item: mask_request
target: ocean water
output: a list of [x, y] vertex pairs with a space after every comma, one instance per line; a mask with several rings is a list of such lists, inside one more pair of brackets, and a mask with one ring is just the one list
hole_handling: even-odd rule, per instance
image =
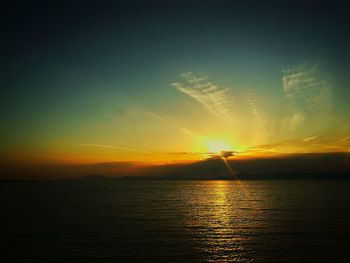
[[143, 181], [135, 182], [127, 181], [85, 182], [73, 181], [69, 182], [0, 182], [1, 229], [0, 234], [0, 262], [6, 262], [350, 262], [350, 181]]

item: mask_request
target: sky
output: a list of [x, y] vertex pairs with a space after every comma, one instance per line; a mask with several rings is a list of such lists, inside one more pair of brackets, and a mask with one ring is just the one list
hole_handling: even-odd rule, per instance
[[6, 6], [3, 57], [1, 109], [3, 122], [1, 133], [1, 158], [6, 167], [31, 165], [37, 167], [52, 164], [75, 165], [105, 163], [144, 165], [192, 162], [214, 158], [224, 150], [237, 159], [311, 153], [349, 153], [350, 147], [349, 30], [349, 18], [342, 3], [299, 2], [291, 1], [268, 3], [220, 1], [114, 1], [12, 1]]

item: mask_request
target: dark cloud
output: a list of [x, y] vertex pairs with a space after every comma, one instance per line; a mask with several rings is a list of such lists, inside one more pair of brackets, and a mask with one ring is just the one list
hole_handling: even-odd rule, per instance
[[236, 152], [234, 151], [226, 151], [224, 150], [219, 153], [215, 153], [211, 152], [204, 153], [208, 156], [209, 156], [209, 159], [219, 159], [226, 158], [224, 159], [235, 156]]
[[[287, 155], [273, 158], [239, 159], [228, 159], [228, 163], [231, 167], [235, 174], [240, 179], [327, 179], [346, 178], [350, 170], [350, 153], [322, 153], [320, 154], [299, 154]], [[180, 164], [152, 167], [144, 169], [141, 174], [163, 179], [235, 179], [230, 172], [224, 161], [218, 158], [213, 158], [208, 160], [187, 164]]]

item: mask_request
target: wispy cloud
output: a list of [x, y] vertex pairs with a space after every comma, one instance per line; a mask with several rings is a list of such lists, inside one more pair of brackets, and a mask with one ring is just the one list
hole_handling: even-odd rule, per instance
[[208, 77], [199, 77], [195, 76], [192, 72], [188, 72], [181, 75], [185, 79], [186, 83], [177, 83], [177, 82], [170, 84], [174, 87], [179, 91], [187, 95], [195, 100], [199, 103], [211, 113], [223, 120], [227, 123], [230, 124], [233, 120], [231, 112], [231, 104], [228, 98], [228, 89], [219, 87], [208, 79]]
[[113, 149], [122, 151], [135, 152], [145, 154], [155, 154], [157, 153], [147, 151], [140, 149], [129, 147], [114, 145], [99, 144], [89, 143], [68, 142], [64, 141], [54, 140], [50, 140], [48, 141], [44, 141], [47, 142], [57, 144], [71, 145], [87, 147], [95, 147], [100, 148]]
[[[346, 145], [325, 140], [322, 138], [329, 133], [329, 128], [336, 123], [339, 123], [334, 115], [332, 95], [333, 89], [333, 83], [325, 68], [326, 64], [318, 63], [304, 63], [282, 69], [282, 93], [285, 101], [280, 110], [276, 112], [276, 108], [269, 105], [269, 101], [263, 101], [264, 96], [259, 96], [263, 90], [259, 90], [255, 87], [245, 93], [245, 98], [240, 92], [234, 93], [231, 89], [222, 87], [205, 76], [197, 76], [191, 72], [181, 74], [184, 80], [170, 84], [175, 88], [203, 106], [208, 112], [224, 122], [237, 140], [247, 147], [268, 144], [267, 150], [264, 146], [263, 151], [268, 150], [274, 152], [293, 150], [301, 150], [322, 151], [326, 148], [320, 145], [319, 141], [326, 143], [328, 148], [337, 145], [343, 149], [348, 149]], [[168, 118], [160, 117], [168, 121]], [[282, 141], [286, 143], [278, 143]]]
[[326, 135], [318, 135], [307, 137], [301, 138], [297, 138], [289, 140], [281, 141], [269, 144], [261, 145], [250, 148], [244, 150], [243, 154], [266, 155], [300, 153], [313, 153], [336, 152], [350, 152], [350, 136], [346, 136], [344, 137], [337, 134], [328, 134]]
[[116, 146], [100, 144], [96, 144], [80, 143], [70, 143], [73, 144], [82, 146], [93, 147], [106, 148], [111, 149], [115, 149], [124, 151], [128, 151], [140, 153], [147, 154], [154, 154], [154, 153], [138, 149], [127, 147], [120, 146]]
[[[282, 81], [284, 94], [290, 104], [291, 114], [283, 120], [283, 124], [288, 130], [292, 131], [296, 130], [306, 123], [309, 125], [313, 125], [316, 118], [322, 117], [322, 124], [327, 124], [329, 114], [332, 108], [332, 100], [331, 96], [332, 84], [331, 80], [323, 74], [321, 64], [308, 65], [307, 62], [298, 66], [287, 68], [282, 71], [283, 73]], [[320, 128], [319, 122], [315, 127]]]
[[254, 136], [252, 136], [253, 138], [252, 143], [260, 143], [266, 140], [268, 135], [267, 128], [267, 119], [265, 115], [265, 113], [260, 105], [258, 96], [257, 96], [256, 92], [252, 91], [248, 91], [246, 95], [246, 99], [245, 101], [247, 104], [249, 113], [250, 113], [249, 117], [250, 121], [250, 125], [251, 129], [250, 129]]
[[318, 138], [320, 136], [312, 136], [310, 137], [306, 137], [302, 140], [305, 142], [309, 142], [314, 140]]

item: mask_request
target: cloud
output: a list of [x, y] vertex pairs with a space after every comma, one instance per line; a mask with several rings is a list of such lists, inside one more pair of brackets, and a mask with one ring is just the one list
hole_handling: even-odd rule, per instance
[[247, 93], [246, 98], [247, 103], [250, 110], [253, 115], [254, 123], [255, 128], [260, 129], [262, 129], [264, 126], [264, 121], [265, 121], [261, 111], [256, 102], [257, 98], [257, 97], [256, 93], [251, 91]]
[[281, 141], [269, 144], [261, 145], [250, 148], [244, 149], [246, 150], [239, 155], [252, 155], [257, 156], [259, 155], [264, 156], [284, 154], [297, 153], [315, 153], [338, 152], [350, 152], [350, 136], [341, 134], [326, 134], [322, 135], [317, 135], [305, 137], [295, 138], [288, 140]]
[[44, 142], [58, 144], [73, 145], [87, 147], [93, 147], [100, 148], [113, 149], [123, 151], [135, 152], [145, 154], [156, 154], [156, 153], [135, 148], [122, 146], [118, 145], [110, 145], [102, 144], [88, 143], [84, 143], [68, 142], [56, 140], [49, 140], [47, 141], [42, 141]]
[[268, 116], [265, 111], [263, 106], [264, 104], [259, 97], [257, 92], [251, 90], [242, 97], [239, 94], [233, 95], [230, 88], [222, 88], [217, 84], [213, 82], [207, 77], [199, 77], [191, 72], [188, 72], [180, 75], [185, 79], [184, 83], [175, 82], [171, 84], [176, 89], [194, 100], [204, 107], [208, 112], [215, 116], [230, 129], [232, 134], [236, 139], [249, 145], [260, 144], [264, 142], [269, 137], [268, 122]]
[[223, 151], [222, 150], [221, 155], [223, 158], [227, 158], [235, 156], [236, 152], [234, 151]]
[[299, 110], [295, 110], [293, 113], [285, 118], [284, 118], [283, 122], [283, 126], [287, 128], [287, 130], [292, 132], [296, 130], [304, 123], [305, 117], [304, 112]]
[[261, 106], [261, 102], [256, 92], [252, 91], [247, 92], [245, 97], [245, 101], [248, 107], [247, 109], [250, 114], [248, 118], [249, 122], [250, 129], [252, 141], [253, 144], [258, 144], [263, 142], [267, 139], [268, 135], [267, 124], [268, 124], [268, 120], [266, 115], [262, 107]]
[[307, 137], [302, 140], [305, 142], [309, 142], [314, 140], [318, 138], [320, 136], [310, 136], [312, 137]]
[[326, 125], [330, 120], [330, 113], [332, 109], [332, 99], [331, 92], [333, 84], [331, 80], [326, 76], [322, 70], [322, 65], [320, 64], [309, 65], [305, 63], [298, 66], [284, 69], [282, 79], [284, 95], [289, 102], [291, 113], [283, 119], [283, 124], [286, 129], [290, 131], [294, 131], [307, 124], [310, 129], [310, 125], [314, 125], [315, 119], [323, 118], [320, 126], [320, 122], [319, 121], [315, 127], [316, 129]]
[[231, 103], [228, 98], [228, 88], [224, 89], [219, 87], [208, 79], [207, 77], [199, 77], [195, 76], [192, 72], [188, 72], [181, 75], [185, 78], [187, 84], [177, 83], [170, 84], [179, 91], [195, 100], [211, 113], [218, 117], [222, 120], [229, 124], [234, 120], [231, 113]]
[[93, 147], [106, 148], [110, 149], [114, 149], [124, 151], [128, 151], [140, 153], [147, 154], [154, 154], [154, 153], [138, 149], [128, 147], [120, 146], [115, 146], [99, 144], [95, 144], [81, 143], [70, 143], [73, 144], [82, 146]]
[[[350, 153], [312, 153], [310, 154], [301, 154], [285, 155], [276, 157], [248, 159], [225, 159], [225, 162], [218, 158], [212, 158], [200, 161], [188, 163], [177, 163], [158, 165], [147, 165], [131, 162], [118, 162], [74, 165], [62, 164], [30, 164], [26, 165], [22, 163], [1, 166], [2, 174], [0, 179], [33, 180], [47, 180], [70, 179], [77, 178], [88, 175], [99, 175], [112, 176], [117, 178], [121, 178], [125, 176], [135, 176], [132, 178], [147, 179], [145, 178], [156, 179], [232, 179], [236, 178], [243, 179], [318, 179], [325, 178], [329, 179], [338, 178], [348, 178], [348, 173], [350, 165]], [[225, 163], [234, 168], [237, 177], [232, 177], [232, 174]]]
[[[211, 114], [215, 116], [227, 125], [233, 137], [243, 145], [252, 149], [254, 145], [271, 144], [279, 144], [278, 149], [271, 150], [285, 152], [285, 148], [304, 151], [307, 141], [311, 144], [306, 146], [314, 150], [325, 149], [316, 143], [320, 140], [320, 135], [328, 135], [331, 127], [345, 121], [343, 117], [336, 116], [332, 97], [334, 85], [332, 80], [326, 69], [325, 64], [304, 62], [298, 65], [283, 68], [281, 80], [284, 104], [277, 112], [270, 101], [263, 101], [264, 96], [260, 96], [263, 90], [258, 90], [258, 86], [249, 90], [241, 97], [242, 93], [232, 94], [231, 89], [221, 87], [205, 76], [197, 76], [191, 72], [182, 74], [184, 81], [170, 84], [180, 92], [191, 98], [202, 106]], [[288, 141], [286, 145], [280, 146], [279, 141]], [[299, 142], [300, 138], [305, 138], [304, 144]], [[332, 147], [332, 143], [327, 141], [327, 147]], [[292, 147], [294, 142], [296, 146]]]

